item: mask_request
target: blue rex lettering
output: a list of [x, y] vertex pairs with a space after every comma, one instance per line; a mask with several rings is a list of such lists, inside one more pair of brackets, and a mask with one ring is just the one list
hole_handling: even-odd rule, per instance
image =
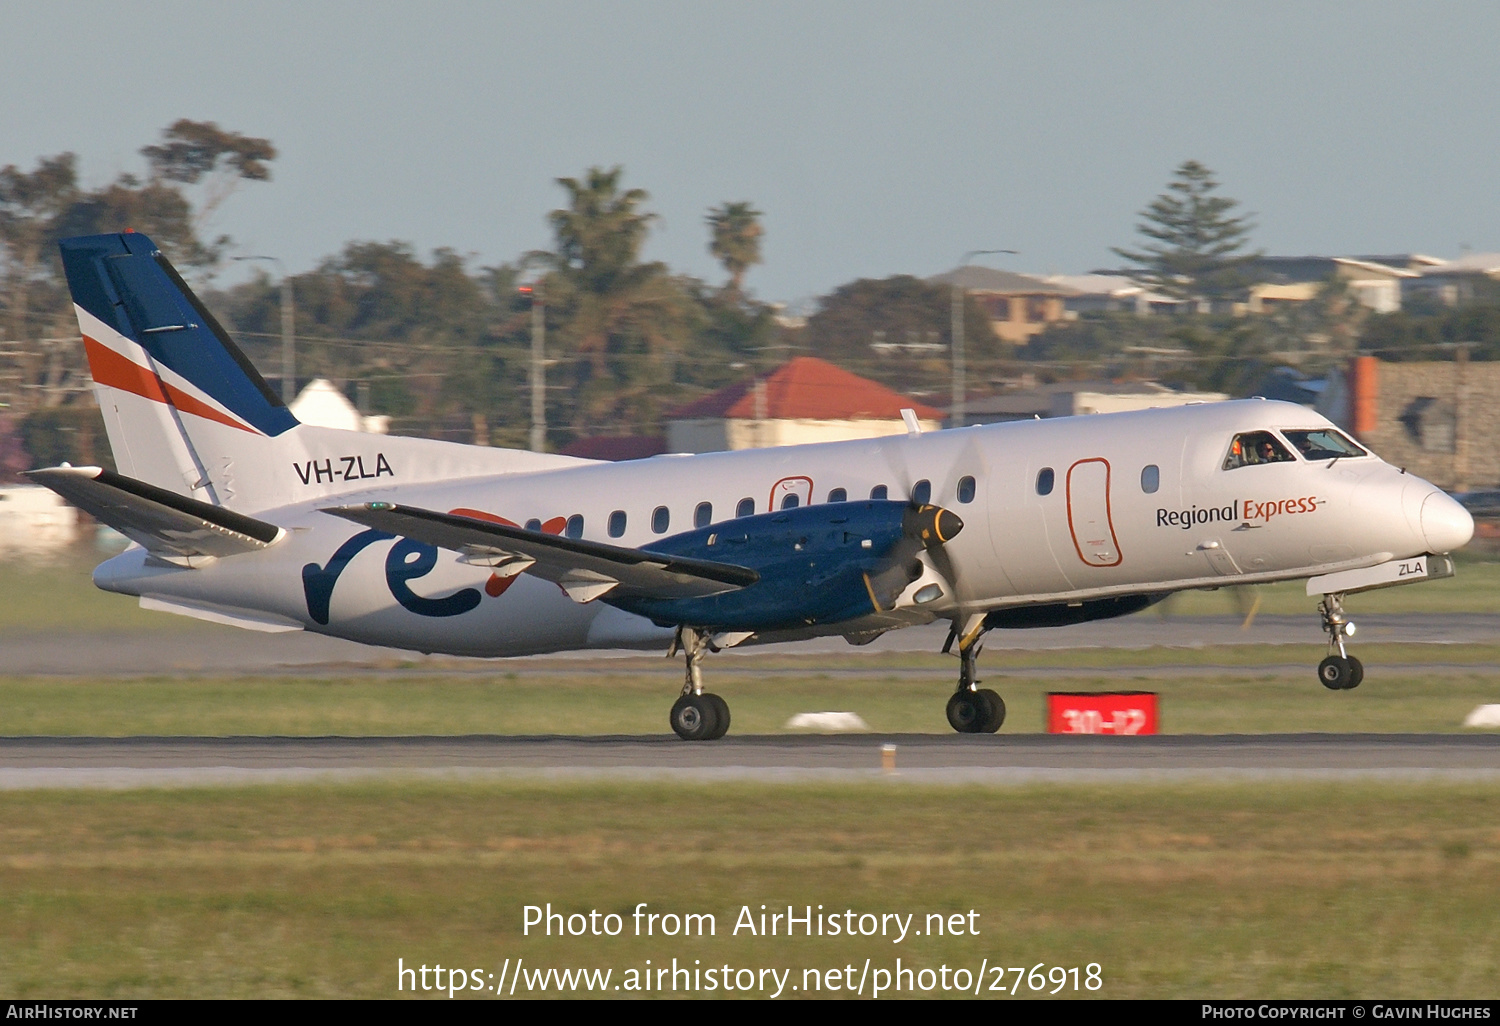
[[[389, 550], [385, 565], [386, 582], [392, 596], [407, 610], [426, 617], [442, 617], [459, 615], [477, 607], [481, 600], [480, 592], [473, 588], [464, 588], [442, 598], [425, 598], [414, 593], [408, 583], [430, 573], [437, 565], [437, 548], [401, 537]], [[371, 544], [396, 537], [391, 533], [370, 529], [350, 537], [338, 548], [324, 567], [310, 562], [302, 568], [304, 594], [309, 616], [321, 626], [329, 624], [332, 593], [339, 577], [355, 556]]]
[[431, 599], [418, 596], [409, 589], [407, 582], [426, 575], [437, 565], [437, 547], [402, 537], [389, 551], [385, 565], [387, 583], [393, 597], [405, 608], [419, 615], [431, 617], [444, 617], [462, 614], [476, 608], [481, 600], [480, 592], [473, 588], [462, 589], [442, 598]]

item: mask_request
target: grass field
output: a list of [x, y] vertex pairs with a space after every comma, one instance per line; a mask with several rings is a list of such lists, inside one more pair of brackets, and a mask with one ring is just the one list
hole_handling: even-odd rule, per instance
[[[372, 678], [150, 678], [144, 679], [0, 678], [0, 735], [140, 735], [664, 734], [668, 711], [678, 676], [668, 665], [627, 673], [597, 665], [574, 672], [498, 679], [471, 676], [395, 675]], [[1004, 733], [1043, 731], [1045, 693], [1060, 690], [1149, 690], [1159, 692], [1164, 733], [1237, 733], [1327, 731], [1457, 731], [1475, 705], [1500, 702], [1500, 677], [1482, 668], [1433, 675], [1383, 670], [1367, 658], [1367, 680], [1354, 692], [1330, 693], [1316, 684], [1310, 669], [1322, 650], [1313, 649], [1303, 667], [1245, 677], [1167, 676], [1160, 667], [1142, 666], [1127, 676], [1079, 674], [1064, 677], [990, 676], [1009, 707]], [[932, 658], [929, 673], [887, 667], [856, 675], [778, 673], [773, 681], [740, 674], [712, 677], [714, 689], [730, 702], [736, 734], [775, 733], [797, 712], [835, 710], [856, 712], [877, 732], [949, 732], [943, 713], [951, 666]]]
[[[395, 997], [397, 959], [498, 973], [505, 958], [523, 957], [531, 967], [636, 969], [666, 963], [797, 970], [854, 967], [917, 967], [1102, 966], [1103, 997], [1496, 997], [1500, 945], [1500, 835], [1493, 816], [1500, 787], [1487, 785], [1060, 786], [994, 789], [893, 786], [698, 786], [688, 783], [626, 785], [379, 785], [122, 792], [0, 793], [0, 992], [8, 996]], [[730, 933], [742, 904], [884, 913], [977, 912], [978, 937], [760, 938]], [[574, 938], [521, 937], [522, 905], [551, 903], [562, 911], [629, 913], [639, 901], [659, 912], [715, 914], [714, 938]]]

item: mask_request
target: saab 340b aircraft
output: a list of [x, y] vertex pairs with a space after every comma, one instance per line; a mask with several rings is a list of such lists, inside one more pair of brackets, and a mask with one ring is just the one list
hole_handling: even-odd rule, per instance
[[731, 722], [726, 702], [702, 688], [703, 654], [730, 646], [838, 635], [861, 645], [893, 629], [945, 619], [961, 665], [947, 718], [958, 732], [995, 732], [1006, 715], [1001, 697], [977, 686], [976, 659], [987, 630], [1072, 624], [1133, 613], [1176, 591], [1307, 578], [1330, 644], [1317, 676], [1331, 690], [1357, 687], [1364, 668], [1346, 649], [1345, 594], [1452, 575], [1450, 553], [1472, 537], [1470, 513], [1436, 487], [1380, 460], [1315, 413], [1296, 404], [1251, 400], [920, 433], [913, 417], [904, 436], [612, 463], [300, 425], [146, 235], [127, 232], [63, 241], [63, 260], [117, 470], [62, 466], [29, 475], [135, 542], [94, 571], [97, 587], [139, 597], [142, 606], [267, 631], [300, 630], [425, 652], [494, 657], [583, 649], [668, 647], [686, 658], [686, 681], [669, 717], [673, 731], [688, 741], [721, 737]]

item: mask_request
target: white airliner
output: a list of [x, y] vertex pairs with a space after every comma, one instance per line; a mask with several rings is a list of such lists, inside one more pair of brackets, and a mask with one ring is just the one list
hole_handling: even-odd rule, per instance
[[1472, 537], [1470, 513], [1436, 487], [1383, 462], [1315, 413], [1298, 405], [1254, 400], [919, 433], [865, 440], [610, 463], [417, 439], [348, 432], [299, 424], [146, 236], [130, 232], [65, 240], [61, 251], [117, 470], [67, 466], [30, 474], [135, 543], [94, 571], [99, 588], [140, 597], [142, 606], [267, 631], [302, 630], [415, 651], [498, 657], [581, 649], [669, 647], [685, 656], [687, 675], [669, 722], [683, 739], [716, 739], [730, 726], [727, 704], [702, 688], [701, 657], [724, 646], [838, 635], [861, 645], [892, 629], [946, 619], [961, 668], [947, 717], [959, 732], [995, 732], [1006, 714], [998, 694], [978, 687], [974, 664], [987, 630], [1069, 624], [1133, 613], [1175, 591], [1308, 578], [1330, 645], [1317, 674], [1330, 690], [1357, 687], [1364, 669], [1346, 650], [1345, 594], [1451, 575], [1450, 553]]

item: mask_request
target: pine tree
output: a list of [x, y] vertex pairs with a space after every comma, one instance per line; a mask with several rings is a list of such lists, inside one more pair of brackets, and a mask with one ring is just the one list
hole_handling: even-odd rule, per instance
[[1230, 216], [1238, 201], [1215, 194], [1219, 185], [1208, 168], [1191, 160], [1180, 165], [1166, 191], [1141, 212], [1137, 232], [1151, 240], [1138, 252], [1117, 248], [1111, 251], [1136, 265], [1126, 271], [1133, 279], [1159, 292], [1179, 299], [1206, 302], [1224, 300], [1251, 283], [1246, 267], [1261, 256], [1261, 252], [1242, 253], [1253, 225], [1247, 216]]

